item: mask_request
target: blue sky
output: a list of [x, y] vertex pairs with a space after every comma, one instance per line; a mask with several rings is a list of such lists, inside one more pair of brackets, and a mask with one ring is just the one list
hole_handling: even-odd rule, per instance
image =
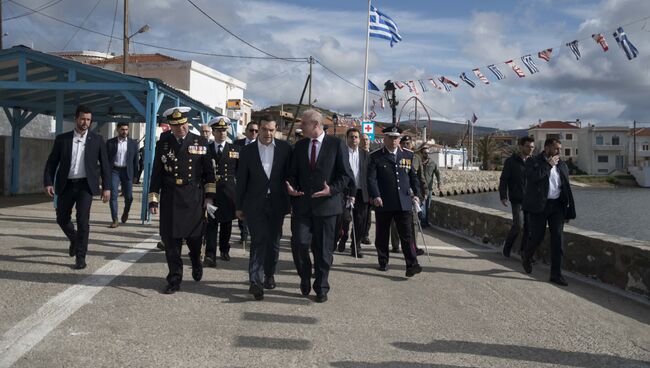
[[[429, 1], [377, 0], [373, 4], [397, 21], [403, 41], [392, 48], [383, 40], [371, 39], [369, 77], [380, 87], [386, 79], [409, 80], [445, 75], [462, 84], [450, 94], [431, 91], [420, 95], [435, 118], [463, 121], [476, 112], [480, 124], [504, 129], [525, 127], [539, 120], [575, 120], [602, 125], [629, 125], [633, 120], [650, 121], [649, 93], [650, 81], [650, 26], [647, 19], [624, 27], [642, 55], [629, 62], [612, 37], [612, 32], [617, 26], [650, 16], [650, 1], [628, 0]], [[362, 0], [334, 1], [221, 1], [193, 0], [208, 13], [237, 34], [267, 52], [288, 57], [314, 56], [325, 65], [356, 85], [362, 85], [367, 1]], [[184, 0], [131, 1], [131, 30], [148, 23], [152, 31], [137, 36], [136, 41], [190, 50], [239, 55], [262, 55], [224, 32]], [[154, 49], [135, 44], [130, 52], [159, 52], [183, 59], [194, 59], [249, 83], [247, 94], [258, 108], [282, 102], [297, 102], [308, 70], [307, 64], [265, 60], [243, 60], [194, 55]], [[5, 22], [5, 45], [24, 44], [45, 51], [59, 51], [67, 44], [66, 50], [108, 50], [108, 38], [72, 28], [36, 14]], [[343, 113], [361, 114], [362, 92], [317, 65], [314, 69], [313, 97], [319, 101], [315, 104]], [[84, 23], [86, 27], [110, 34], [117, 0], [62, 0], [42, 12], [80, 25], [96, 4], [96, 8]], [[533, 57], [541, 72], [530, 76], [518, 57], [549, 47], [554, 47], [553, 59], [548, 63]], [[458, 80], [458, 74], [464, 72], [475, 79], [470, 70], [478, 66], [491, 81], [490, 87], [478, 83], [473, 90]], [[3, 4], [5, 18], [25, 13], [23, 8], [6, 0]], [[604, 34], [611, 49], [605, 54], [589, 36], [596, 32]], [[580, 38], [581, 59], [577, 62], [564, 43]], [[519, 79], [503, 62], [514, 58], [528, 76]], [[497, 82], [485, 66], [495, 62], [507, 77]], [[13, 0], [33, 8], [53, 0]], [[114, 35], [121, 36], [121, 4], [120, 0]], [[113, 40], [110, 50], [121, 55], [121, 41]], [[389, 119], [388, 110], [378, 110], [379, 119]], [[411, 95], [400, 89], [398, 99], [405, 100]], [[403, 115], [412, 109], [406, 106]]]

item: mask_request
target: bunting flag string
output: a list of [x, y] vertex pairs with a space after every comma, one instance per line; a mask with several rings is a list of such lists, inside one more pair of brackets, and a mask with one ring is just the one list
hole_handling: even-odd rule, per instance
[[444, 77], [439, 77], [438, 79], [444, 87], [445, 89], [448, 93], [452, 91], [451, 90], [450, 86], [446, 83], [444, 81]]
[[628, 40], [627, 36], [622, 27], [618, 27], [617, 30], [613, 34], [616, 40], [618, 45], [623, 49], [629, 61], [633, 59], [637, 57], [639, 52], [633, 44]]
[[399, 81], [395, 81], [394, 84], [394, 85], [400, 89], [403, 89], [404, 88], [404, 84], [403, 83]]
[[596, 34], [592, 34], [591, 38], [592, 37], [596, 43], [600, 45], [604, 52], [607, 52], [609, 48], [604, 36], [602, 34], [598, 33]]
[[519, 78], [521, 78], [525, 77], [525, 74], [524, 73], [514, 61], [515, 60], [510, 60], [505, 62], [505, 64], [509, 66], [515, 72]]
[[423, 93], [428, 92], [428, 89], [425, 84], [423, 80], [418, 80], [419, 83], [421, 87]]
[[473, 69], [474, 74], [485, 84], [488, 85], [490, 84], [489, 80], [483, 75], [479, 69], [480, 68], [477, 68]]
[[566, 46], [572, 51], [576, 58], [576, 60], [580, 60], [581, 54], [578, 45], [578, 40], [574, 40], [574, 41], [567, 43]]
[[547, 63], [551, 58], [551, 57], [553, 49], [551, 48], [544, 50], [539, 52], [538, 55], [539, 58], [545, 60]]
[[458, 83], [444, 76], [442, 76], [441, 79], [442, 82], [445, 83], [449, 84], [455, 87], [458, 87], [459, 85]]
[[413, 80], [409, 80], [408, 83], [408, 85], [411, 91], [415, 93], [417, 95], [421, 94], [419, 93]]
[[495, 64], [491, 64], [487, 66], [490, 71], [497, 77], [497, 80], [500, 80], [505, 79], [505, 75], [501, 72]]
[[443, 89], [437, 84], [433, 78], [430, 78], [428, 79], [429, 81], [434, 87], [435, 88], [439, 90]]
[[464, 72], [460, 74], [459, 78], [470, 86], [470, 87], [475, 88], [475, 83], [466, 76], [465, 72]]
[[408, 88], [409, 92], [409, 93], [413, 93], [414, 92], [413, 89], [408, 81], [404, 81], [404, 85]]
[[523, 63], [529, 71], [531, 75], [539, 72], [539, 70], [533, 60], [531, 55], [529, 54], [522, 56], [521, 59]]

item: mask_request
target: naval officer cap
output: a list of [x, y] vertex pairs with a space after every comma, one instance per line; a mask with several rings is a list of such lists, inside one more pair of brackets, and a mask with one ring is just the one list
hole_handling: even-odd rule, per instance
[[407, 135], [403, 136], [400, 140], [400, 144], [401, 143], [411, 142], [412, 140], [411, 136]]
[[218, 116], [213, 118], [208, 122], [208, 124], [212, 129], [223, 130], [227, 130], [230, 126], [231, 121], [228, 117], [222, 116]]
[[189, 107], [172, 107], [163, 112], [163, 116], [166, 120], [169, 125], [181, 125], [187, 123], [189, 115], [188, 112], [192, 109]]
[[383, 132], [385, 136], [395, 137], [399, 137], [402, 133], [402, 129], [399, 127], [393, 124], [391, 124], [382, 130], [382, 134]]

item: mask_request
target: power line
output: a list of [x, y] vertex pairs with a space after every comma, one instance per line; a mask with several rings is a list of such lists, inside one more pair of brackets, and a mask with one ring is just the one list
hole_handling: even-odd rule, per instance
[[[63, 1], [64, 0], [53, 0], [48, 2], [47, 2], [36, 8], [37, 11], [39, 11], [44, 10], [57, 4]], [[33, 10], [28, 12], [14, 16], [2, 19], [2, 21], [7, 21], [20, 18], [31, 15], [32, 14], [36, 12], [35, 10]], [[11, 0], [3, 0], [5, 1], [0, 1], [0, 3], [9, 2], [14, 2]]]
[[114, 30], [117, 17], [118, 8], [119, 0], [115, 0], [115, 4], [114, 17], [112, 24], [112, 27], [110, 36], [107, 49], [106, 55], [108, 55], [110, 54], [110, 50], [113, 37]]
[[[327, 71], [334, 75], [343, 81], [351, 85], [352, 86], [357, 88], [363, 90], [363, 87], [360, 86], [343, 77], [342, 76], [323, 64], [317, 58], [313, 60]], [[378, 97], [382, 97], [382, 95], [371, 91], [368, 91], [368, 93], [372, 94]]]
[[[103, 0], [97, 0], [97, 1], [93, 7], [84, 19], [81, 24], [82, 27], [89, 18], [97, 7], [101, 2]], [[78, 33], [80, 29], [81, 28], [77, 28], [71, 37], [65, 44], [62, 50], [63, 51], [65, 51], [70, 42], [73, 40]]]

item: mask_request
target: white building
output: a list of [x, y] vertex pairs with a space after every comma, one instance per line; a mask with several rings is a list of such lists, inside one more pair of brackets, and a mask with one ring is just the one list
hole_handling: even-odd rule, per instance
[[627, 168], [628, 162], [627, 158], [629, 149], [628, 144], [629, 127], [598, 127], [590, 124], [580, 130], [579, 146], [580, 156], [577, 162], [578, 167], [589, 175], [608, 175], [618, 171], [623, 171]]
[[630, 166], [643, 167], [650, 167], [650, 128], [637, 128], [636, 133], [633, 129], [628, 131], [628, 138], [629, 142], [628, 149]]
[[580, 120], [576, 120], [576, 122], [550, 121], [541, 122], [529, 128], [529, 136], [533, 137], [535, 141], [536, 152], [543, 152], [544, 141], [549, 138], [556, 138], [560, 140], [562, 145], [562, 152], [560, 153], [563, 160], [570, 160], [575, 163], [579, 158], [579, 137], [581, 124]]
[[432, 145], [429, 155], [430, 159], [436, 162], [439, 168], [460, 169], [468, 166], [467, 159], [467, 153], [465, 148], [458, 149], [450, 148], [440, 145]]

